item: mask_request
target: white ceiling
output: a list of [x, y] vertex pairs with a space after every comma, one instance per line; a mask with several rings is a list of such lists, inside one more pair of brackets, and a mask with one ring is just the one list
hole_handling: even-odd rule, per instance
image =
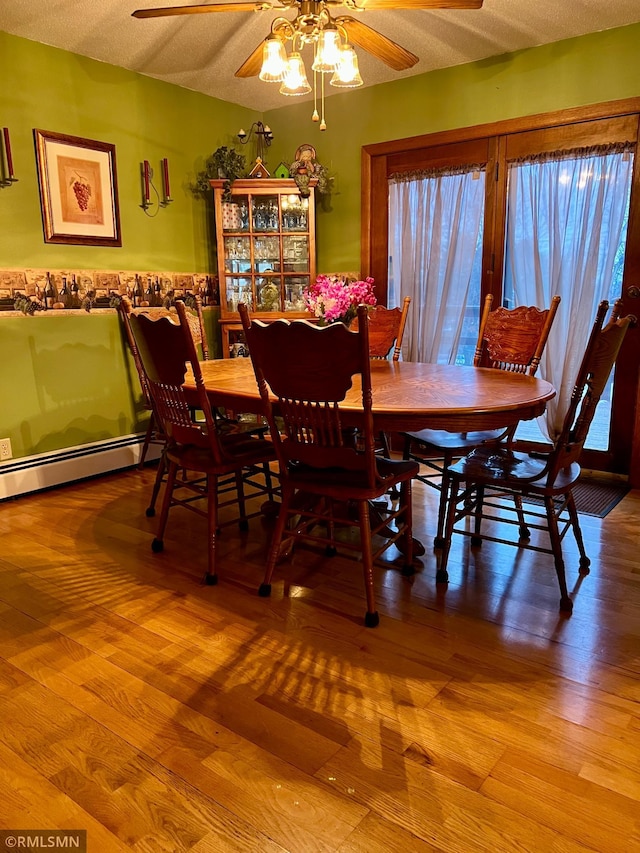
[[[292, 19], [293, 12], [237, 12], [176, 16], [141, 20], [130, 17], [134, 9], [187, 4], [170, 0], [0, 0], [0, 30], [80, 54], [260, 111], [283, 106], [287, 100], [278, 93], [278, 84], [267, 84], [256, 79], [235, 79], [234, 72], [269, 32], [272, 19], [278, 14]], [[420, 60], [411, 70], [398, 73], [357, 48], [365, 86], [502, 54], [583, 34], [640, 22], [640, 0], [485, 0], [481, 10], [397, 11], [365, 10], [360, 19], [419, 56]]]

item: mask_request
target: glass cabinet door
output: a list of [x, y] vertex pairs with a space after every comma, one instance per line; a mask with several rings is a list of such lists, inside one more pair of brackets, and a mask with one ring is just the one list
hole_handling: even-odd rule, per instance
[[255, 306], [253, 305], [252, 282], [251, 278], [237, 277], [233, 277], [227, 276], [225, 280], [227, 309], [234, 312], [238, 311], [238, 304], [244, 302], [251, 310]]
[[281, 281], [280, 277], [263, 277], [256, 280], [256, 310], [269, 312], [282, 311], [281, 292]]
[[309, 276], [285, 276], [284, 280], [285, 298], [284, 311], [294, 311], [298, 312], [307, 310], [303, 296], [303, 291], [309, 286]]
[[254, 232], [278, 232], [280, 229], [280, 215], [279, 200], [277, 195], [269, 196], [264, 196], [255, 196], [251, 198], [252, 226]]
[[309, 270], [309, 241], [307, 235], [301, 235], [295, 236], [283, 235], [282, 241], [283, 249], [283, 266], [284, 272], [304, 272]]
[[231, 201], [222, 203], [222, 227], [224, 232], [244, 232], [249, 231], [249, 199], [247, 195], [233, 196]]
[[278, 236], [253, 236], [253, 253], [254, 271], [258, 273], [279, 272], [281, 268], [280, 263], [280, 241]]
[[308, 231], [308, 210], [309, 200], [298, 195], [282, 195], [282, 228], [283, 232], [292, 231]]
[[250, 237], [228, 237], [224, 236], [224, 243], [225, 272], [232, 273], [251, 273]]

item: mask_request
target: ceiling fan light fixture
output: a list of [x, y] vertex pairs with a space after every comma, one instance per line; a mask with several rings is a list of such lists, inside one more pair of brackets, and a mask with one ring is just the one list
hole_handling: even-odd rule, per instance
[[289, 96], [296, 96], [308, 94], [312, 90], [307, 78], [305, 68], [300, 54], [296, 52], [289, 57], [283, 82], [279, 90], [281, 94]]
[[316, 44], [315, 58], [312, 67], [314, 71], [324, 73], [335, 72], [340, 59], [340, 35], [336, 26], [330, 23], [320, 31]]
[[358, 87], [363, 85], [363, 81], [359, 71], [357, 55], [352, 47], [348, 44], [343, 44], [340, 49], [340, 57], [338, 65], [334, 74], [329, 83], [335, 87], [352, 88]]
[[259, 75], [259, 79], [265, 82], [282, 82], [286, 72], [288, 63], [286, 53], [283, 42], [277, 37], [272, 34], [264, 40], [262, 66]]

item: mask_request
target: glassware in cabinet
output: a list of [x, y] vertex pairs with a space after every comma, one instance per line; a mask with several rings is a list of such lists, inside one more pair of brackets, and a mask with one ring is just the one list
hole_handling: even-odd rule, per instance
[[230, 201], [223, 200], [224, 182], [220, 180], [213, 181], [216, 223], [218, 270], [221, 286], [221, 327], [223, 338], [223, 354], [228, 355], [230, 338], [241, 326], [236, 306], [243, 301], [267, 322], [278, 317], [309, 317], [303, 298], [303, 291], [315, 277], [315, 224], [314, 183], [309, 198], [302, 198], [293, 179], [264, 179], [239, 179], [232, 184]]

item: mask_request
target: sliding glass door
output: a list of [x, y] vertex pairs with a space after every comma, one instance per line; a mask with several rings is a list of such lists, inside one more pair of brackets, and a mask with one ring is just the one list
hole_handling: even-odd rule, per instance
[[[490, 292], [495, 304], [549, 305], [553, 294], [563, 297], [539, 373], [555, 385], [559, 394], [540, 423], [523, 425], [521, 437], [545, 442], [557, 434], [598, 302], [624, 296], [624, 312], [638, 312], [640, 291], [640, 173], [636, 156], [640, 102], [634, 109], [619, 115], [564, 121], [565, 116], [541, 117], [498, 125], [467, 130], [470, 139], [460, 139], [464, 131], [372, 146], [365, 150], [363, 178], [369, 193], [363, 231], [363, 267], [379, 281], [389, 277], [388, 304], [400, 304], [404, 295], [412, 295], [412, 319], [405, 335], [407, 359], [467, 363], [473, 352], [481, 301]], [[640, 457], [634, 456], [634, 434], [640, 443], [640, 416], [634, 415], [639, 388], [640, 336], [634, 331], [628, 336], [616, 374], [605, 394], [582, 461], [586, 467], [632, 475], [640, 486]], [[379, 211], [383, 197], [388, 212], [386, 222], [376, 224], [367, 214], [374, 205]]]

